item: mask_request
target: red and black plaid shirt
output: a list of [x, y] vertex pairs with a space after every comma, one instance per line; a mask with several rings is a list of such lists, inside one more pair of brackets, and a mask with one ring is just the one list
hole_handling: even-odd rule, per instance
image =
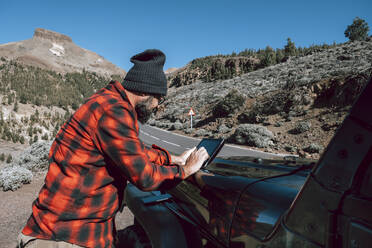
[[171, 163], [169, 154], [164, 150], [156, 148], [146, 148], [138, 138], [139, 132], [136, 113], [129, 101], [122, 85], [118, 82], [112, 82], [107, 86], [100, 90], [86, 101], [62, 127], [51, 147], [49, 154], [50, 166], [42, 188], [37, 199], [33, 203], [32, 214], [23, 230], [23, 234], [43, 239], [48, 239], [64, 241], [86, 247], [113, 247], [114, 218], [119, 209], [123, 199], [123, 192], [128, 180], [139, 188], [148, 191], [161, 189], [163, 182], [185, 178], [183, 169]]

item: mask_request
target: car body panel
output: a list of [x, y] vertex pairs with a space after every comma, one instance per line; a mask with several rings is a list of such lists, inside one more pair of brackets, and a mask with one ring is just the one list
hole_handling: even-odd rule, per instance
[[[187, 215], [200, 226], [215, 236], [216, 239], [225, 245], [229, 246], [230, 239], [244, 234], [251, 235], [261, 240], [265, 240], [279, 223], [280, 217], [289, 207], [298, 192], [304, 183], [309, 170], [299, 172], [300, 175], [286, 175], [298, 168], [299, 165], [287, 165], [279, 164], [278, 161], [287, 162], [287, 160], [267, 160], [256, 163], [249, 160], [249, 157], [224, 160], [220, 159], [208, 166], [206, 170], [200, 172], [196, 175], [194, 180], [187, 180], [182, 182], [169, 192]], [[312, 164], [313, 160], [307, 160], [305, 164]], [[272, 176], [264, 180], [267, 176]]]

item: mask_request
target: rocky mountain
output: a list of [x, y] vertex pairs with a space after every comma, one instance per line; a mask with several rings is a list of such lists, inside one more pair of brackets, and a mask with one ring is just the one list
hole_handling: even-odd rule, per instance
[[[262, 68], [225, 80], [217, 80], [209, 82], [195, 73], [196, 69], [189, 65], [169, 77], [171, 87], [167, 99], [154, 118], [149, 122], [155, 126], [198, 137], [223, 137], [233, 143], [249, 146], [267, 151], [292, 153], [296, 155], [318, 158], [324, 147], [326, 147], [338, 126], [342, 121], [353, 102], [371, 75], [372, 69], [372, 38], [365, 41], [348, 42], [316, 51], [304, 56], [291, 56], [285, 61], [268, 67]], [[191, 107], [196, 113], [193, 124], [194, 128], [190, 130], [190, 120], [188, 113]], [[182, 79], [180, 84], [171, 83], [177, 77]]]
[[0, 45], [0, 57], [20, 63], [25, 65], [29, 65], [61, 73], [76, 72], [80, 72], [84, 70], [97, 73], [99, 75], [105, 77], [110, 77], [114, 75], [124, 76], [126, 72], [120, 68], [108, 61], [101, 56], [93, 52], [80, 47], [74, 43], [70, 37], [56, 32], [40, 28], [37, 28], [32, 38], [27, 40], [9, 43]]

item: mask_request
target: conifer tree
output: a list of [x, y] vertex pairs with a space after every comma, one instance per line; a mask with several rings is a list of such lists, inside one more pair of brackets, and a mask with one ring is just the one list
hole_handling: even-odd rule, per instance
[[276, 49], [276, 63], [280, 63], [284, 60], [284, 56], [285, 57], [283, 52], [282, 49]]
[[264, 67], [276, 64], [276, 54], [273, 49], [269, 46], [268, 45], [264, 51], [263, 58], [261, 62], [261, 65]]
[[7, 158], [6, 163], [11, 163], [13, 159], [11, 154], [9, 154]]
[[344, 33], [346, 35], [344, 36], [348, 38], [352, 41], [358, 40], [361, 41], [366, 40], [366, 39], [368, 36], [369, 28], [368, 23], [364, 20], [358, 17], [356, 17], [351, 25], [348, 25], [347, 28]]
[[21, 144], [25, 144], [25, 139], [23, 135], [19, 137], [21, 138], [19, 140]]
[[288, 38], [287, 39], [287, 43], [284, 48], [285, 57], [294, 56], [296, 55], [296, 50], [295, 43], [290, 40], [292, 39]]
[[0, 155], [0, 161], [5, 161], [5, 155], [6, 154], [2, 153]]
[[14, 111], [17, 112], [18, 112], [18, 102], [16, 99], [14, 106]]

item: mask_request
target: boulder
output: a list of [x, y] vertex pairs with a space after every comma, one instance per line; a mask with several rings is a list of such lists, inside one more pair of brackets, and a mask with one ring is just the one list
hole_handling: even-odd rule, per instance
[[274, 137], [273, 133], [266, 128], [262, 126], [251, 124], [240, 124], [236, 129], [234, 133], [230, 138], [231, 140], [236, 142], [239, 144], [252, 146], [261, 148], [265, 148], [274, 145]]
[[229, 128], [224, 124], [223, 124], [219, 126], [218, 131], [219, 133], [223, 134], [227, 133], [231, 131], [231, 128]]

